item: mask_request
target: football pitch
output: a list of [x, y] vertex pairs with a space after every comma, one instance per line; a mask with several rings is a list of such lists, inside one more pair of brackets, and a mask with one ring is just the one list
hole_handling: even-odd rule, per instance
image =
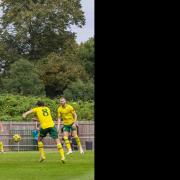
[[0, 180], [94, 180], [94, 151], [85, 151], [85, 155], [81, 155], [77, 150], [72, 155], [66, 156], [66, 164], [61, 163], [59, 155], [57, 151], [52, 151], [50, 152], [46, 151], [46, 161], [39, 163], [39, 151], [33, 152], [7, 152], [3, 154], [0, 154]]

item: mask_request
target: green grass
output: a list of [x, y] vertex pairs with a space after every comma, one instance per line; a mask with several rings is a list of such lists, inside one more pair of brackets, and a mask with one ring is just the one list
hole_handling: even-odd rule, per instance
[[94, 180], [94, 151], [86, 151], [84, 155], [82, 155], [78, 152], [74, 152], [74, 153], [66, 157], [66, 163], [64, 164], [61, 163], [59, 155], [57, 151], [52, 152], [46, 152], [46, 160], [41, 163], [38, 162], [39, 158], [39, 152], [8, 152], [0, 155], [0, 179], [3, 180]]

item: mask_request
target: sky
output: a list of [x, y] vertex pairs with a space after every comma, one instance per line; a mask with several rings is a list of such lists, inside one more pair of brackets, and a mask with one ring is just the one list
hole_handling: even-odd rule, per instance
[[84, 26], [81, 28], [74, 27], [73, 26], [72, 31], [77, 33], [77, 39], [76, 39], [78, 43], [84, 42], [88, 40], [90, 37], [94, 37], [94, 1], [96, 0], [81, 0], [82, 8], [83, 12], [84, 10], [86, 22], [85, 26]]
[[[84, 26], [81, 28], [79, 28], [75, 26], [72, 27], [71, 30], [72, 31], [78, 34], [77, 35], [76, 41], [78, 42], [79, 45], [82, 41], [83, 42], [87, 41], [90, 37], [94, 37], [94, 1], [96, 0], [81, 0], [82, 8], [83, 12], [84, 10], [86, 22], [85, 26]], [[0, 17], [2, 14], [0, 10], [0, 12]]]

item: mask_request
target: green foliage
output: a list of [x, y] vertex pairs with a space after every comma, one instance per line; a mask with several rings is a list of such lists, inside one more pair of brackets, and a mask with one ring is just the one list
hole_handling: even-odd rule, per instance
[[78, 80], [70, 84], [66, 89], [63, 94], [65, 94], [63, 95], [69, 99], [76, 100], [80, 99], [84, 101], [91, 100], [95, 99], [94, 98], [94, 84], [92, 80], [90, 82], [90, 80], [86, 82], [84, 82], [79, 79]]
[[[78, 45], [75, 39], [75, 33], [70, 31], [72, 25], [82, 27], [85, 23], [84, 13], [81, 6], [80, 0], [55, 0], [57, 1], [47, 0], [43, 1], [37, 0], [11, 1], [7, 0], [1, 0], [0, 6], [3, 12], [2, 16], [0, 19], [0, 58], [6, 60], [5, 74], [0, 75], [0, 93], [9, 93], [25, 95], [45, 95], [54, 98], [65, 93], [69, 98], [74, 99], [81, 98], [79, 99], [88, 100], [93, 98], [93, 87], [92, 83], [86, 83], [85, 92], [83, 83], [78, 82], [78, 79], [83, 82], [87, 82], [89, 79], [94, 78], [94, 38], [90, 38], [87, 42]], [[77, 87], [80, 87], [80, 93], [77, 92]], [[72, 87], [76, 89], [73, 91]]]
[[[57, 120], [57, 109], [59, 105], [59, 99], [56, 99], [52, 100], [46, 97], [40, 97], [26, 96], [7, 94], [1, 94], [0, 97], [0, 120], [7, 121], [24, 121], [24, 120], [28, 121], [32, 121], [33, 114], [30, 115], [25, 119], [22, 118], [22, 114], [27, 111], [36, 106], [36, 101], [40, 100], [44, 101], [47, 106], [51, 109], [53, 118], [55, 120]], [[92, 101], [86, 102], [80, 101], [76, 102], [72, 101], [67, 102], [72, 105], [75, 109], [77, 113], [78, 117], [78, 120], [94, 120], [94, 102]]]
[[[9, 35], [6, 33], [1, 32], [1, 26], [0, 28], [0, 58], [1, 58], [6, 61], [6, 70], [8, 70], [10, 65], [11, 64], [22, 57], [22, 56], [18, 54], [18, 50], [16, 46], [13, 41], [14, 41], [14, 38]], [[3, 37], [4, 36], [8, 39], [4, 39]]]
[[15, 121], [21, 121], [22, 119], [22, 113], [26, 111], [33, 106], [36, 102], [35, 98], [33, 98], [22, 96], [16, 95], [7, 94], [3, 95], [0, 95], [0, 110], [1, 114], [0, 119], [6, 121], [10, 120]]
[[0, 33], [3, 40], [7, 45], [12, 47], [10, 44], [13, 44], [13, 48], [17, 50], [21, 55], [25, 55], [30, 59], [39, 59], [47, 55], [52, 52], [57, 52], [61, 49], [62, 50], [66, 41], [70, 39], [75, 39], [75, 34], [67, 30], [72, 25], [76, 25], [81, 27], [85, 24], [84, 13], [81, 8], [80, 0], [58, 0], [54, 1], [50, 0], [42, 1], [37, 1], [31, 0], [25, 1], [17, 1], [1, 0], [0, 8], [1, 6], [3, 11], [2, 22], [2, 27], [0, 27]]
[[4, 90], [11, 93], [18, 93], [24, 95], [43, 95], [45, 94], [44, 87], [42, 80], [40, 80], [33, 65], [28, 61], [24, 59], [19, 59], [21, 60], [17, 61], [11, 65], [9, 73], [9, 77], [8, 77], [1, 82], [3, 82]]
[[78, 57], [81, 63], [85, 68], [87, 72], [90, 76], [92, 79], [94, 76], [94, 64], [95, 60], [94, 53], [94, 38], [90, 38], [89, 40], [84, 43], [81, 44], [78, 49]]
[[59, 94], [61, 95], [68, 85], [74, 81], [79, 78], [85, 80], [89, 79], [82, 65], [79, 64], [72, 59], [72, 56], [67, 57], [58, 55], [59, 54], [52, 53], [46, 58], [45, 58], [38, 62], [37, 67], [39, 69], [41, 69], [42, 70], [38, 72], [45, 85], [46, 89], [46, 91], [50, 96], [50, 92], [53, 97], [53, 94]]
[[72, 101], [70, 103], [74, 108], [77, 113], [78, 117], [78, 120], [94, 120], [94, 101], [82, 101], [80, 100], [76, 102]]

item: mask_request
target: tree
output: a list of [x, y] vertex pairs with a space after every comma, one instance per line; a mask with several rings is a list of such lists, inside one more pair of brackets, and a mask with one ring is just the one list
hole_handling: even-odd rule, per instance
[[81, 43], [80, 47], [79, 45], [78, 53], [77, 55], [79, 59], [81, 64], [84, 66], [86, 71], [90, 76], [92, 79], [94, 76], [94, 64], [95, 60], [94, 53], [94, 38], [90, 38], [89, 40], [84, 43]]
[[85, 24], [84, 13], [81, 8], [80, 0], [22, 0], [17, 1], [1, 0], [0, 6], [3, 11], [3, 15], [1, 19], [0, 34], [0, 41], [4, 43], [9, 47], [13, 48], [19, 54], [31, 60], [36, 60], [46, 56], [52, 52], [63, 53], [64, 47], [67, 41], [75, 39], [75, 34], [69, 30], [72, 24], [81, 27]]
[[42, 81], [40, 80], [35, 68], [34, 67], [30, 62], [24, 59], [19, 59], [21, 60], [17, 61], [10, 66], [9, 76], [3, 79], [2, 78], [2, 82], [4, 91], [12, 93], [17, 93], [23, 95], [44, 95], [45, 93], [44, 89], [44, 85]]
[[73, 101], [80, 100], [86, 101], [89, 100], [94, 100], [94, 84], [92, 80], [90, 80], [86, 82], [84, 82], [79, 79], [76, 81], [71, 83], [63, 93], [64, 96], [68, 99], [75, 100]]
[[4, 66], [5, 68], [5, 60], [4, 60], [0, 58], [0, 75], [4, 73], [5, 69]]
[[78, 78], [84, 80], [84, 81], [88, 80], [88, 76], [84, 69], [82, 65], [78, 64], [78, 62], [74, 59], [70, 59], [73, 57], [69, 54], [68, 58], [67, 56], [61, 56], [57, 54], [53, 53], [46, 58], [45, 58], [38, 62], [37, 67], [37, 69], [39, 69], [38, 73], [40, 77], [43, 81], [45, 86], [47, 96], [54, 97], [58, 95], [62, 95], [64, 90], [66, 89], [69, 84], [77, 80]]

